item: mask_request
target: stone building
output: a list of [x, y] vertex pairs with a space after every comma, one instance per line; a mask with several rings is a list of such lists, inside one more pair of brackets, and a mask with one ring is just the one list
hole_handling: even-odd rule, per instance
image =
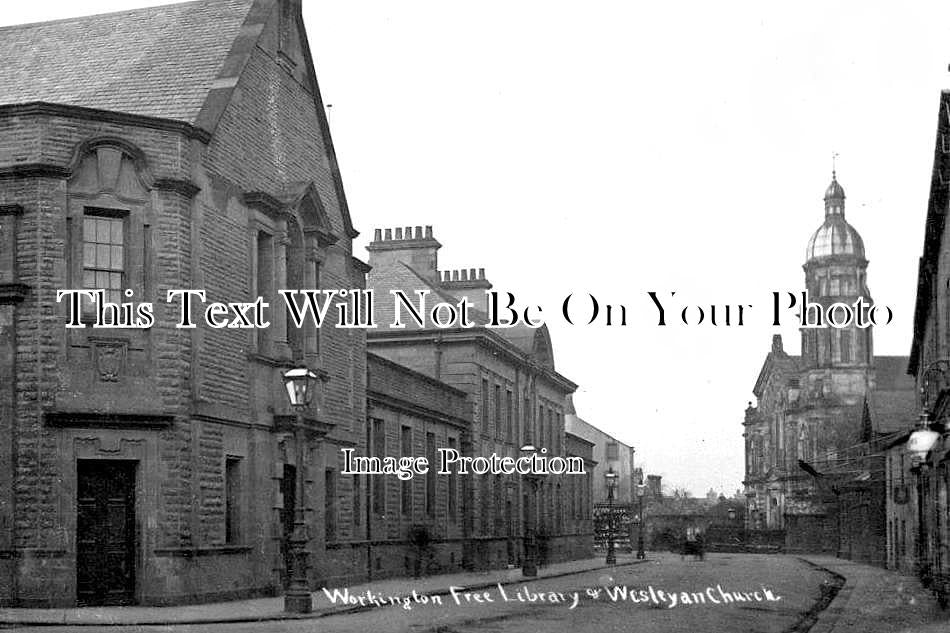
[[925, 228], [923, 251], [919, 260], [917, 292], [909, 370], [916, 380], [919, 398], [911, 415], [925, 415], [919, 428], [937, 431], [936, 442], [922, 457], [908, 451], [907, 441], [914, 427], [894, 439], [887, 451], [888, 483], [888, 556], [893, 566], [906, 570], [915, 569], [927, 586], [933, 586], [945, 606], [950, 596], [950, 527], [948, 521], [950, 486], [950, 442], [947, 435], [950, 419], [950, 289], [950, 258], [946, 249], [950, 241], [946, 219], [949, 199], [947, 183], [950, 179], [950, 91], [944, 91], [940, 96], [934, 155]]
[[[441, 245], [434, 237], [431, 227], [408, 227], [375, 231], [374, 241], [368, 246], [371, 271], [366, 285], [375, 292], [374, 306], [379, 329], [369, 331], [367, 344], [372, 352], [466, 392], [474, 407], [474, 421], [468, 434], [460, 439], [462, 450], [473, 456], [519, 456], [521, 446], [532, 444], [547, 451], [547, 456], [564, 456], [567, 450], [564, 423], [568, 397], [577, 386], [555, 370], [552, 343], [546, 327], [485, 328], [486, 291], [492, 287], [483, 270], [439, 271], [437, 255]], [[590, 490], [590, 474], [543, 476], [535, 493], [520, 476], [467, 476], [463, 480], [466, 507], [479, 509], [467, 515], [462, 527], [465, 542], [463, 564], [467, 567], [484, 568], [516, 564], [521, 560], [526, 517], [537, 517], [538, 534], [548, 562], [588, 556], [592, 553], [592, 535], [589, 520], [569, 521], [567, 490]], [[472, 304], [473, 327], [438, 327], [429, 313], [438, 302], [455, 305], [464, 297]], [[417, 305], [421, 293], [427, 302], [421, 325], [412, 320], [405, 309], [401, 309], [402, 328], [391, 328], [397, 313], [393, 291], [402, 291]], [[533, 495], [538, 511], [525, 513]], [[583, 484], [567, 483], [570, 478], [587, 478]]]
[[362, 570], [354, 570], [353, 576], [363, 571], [366, 578], [436, 573], [461, 570], [465, 515], [471, 512], [462, 494], [464, 475], [437, 475], [436, 449], [444, 447], [461, 451], [472, 424], [472, 407], [465, 392], [370, 353], [367, 362], [368, 388], [366, 443], [368, 456], [428, 457], [430, 469], [425, 475], [403, 480], [387, 475], [350, 475], [361, 480], [350, 486], [354, 501], [352, 524], [358, 531], [362, 522], [369, 528], [358, 540], [328, 543], [328, 547], [343, 550], [339, 560], [343, 565], [354, 559], [350, 553], [356, 550]]
[[[286, 570], [284, 542], [296, 507], [307, 510], [312, 584], [343, 579], [325, 531], [349, 538], [352, 508], [338, 508], [339, 526], [326, 516], [325, 484], [332, 479], [341, 507], [352, 503], [352, 482], [335, 476], [341, 447], [365, 447], [365, 335], [361, 330], [289, 328], [277, 288], [362, 287], [367, 268], [352, 256], [352, 227], [297, 0], [203, 0], [195, 2], [0, 29], [0, 287], [0, 603], [7, 605], [167, 604], [275, 593]], [[67, 328], [67, 304], [57, 301], [57, 289], [104, 289], [104, 299], [153, 303], [155, 323], [150, 329]], [[178, 329], [179, 307], [165, 300], [170, 289], [205, 289], [209, 301], [268, 301], [268, 329], [210, 328], [203, 323], [203, 305], [193, 309], [198, 328]], [[304, 363], [326, 378], [320, 394], [303, 416], [306, 429], [305, 463], [296, 463], [292, 412], [280, 377], [284, 369]], [[294, 492], [296, 468], [307, 475], [302, 498]], [[84, 306], [79, 316], [86, 327], [96, 314]]]
[[593, 502], [598, 503], [606, 502], [608, 495], [605, 475], [609, 470], [617, 474], [617, 481], [613, 499], [616, 504], [637, 504], [636, 485], [640, 482], [635, 476], [636, 470], [634, 464], [635, 449], [589, 423], [578, 416], [573, 405], [573, 398], [569, 396], [565, 421], [565, 430], [577, 436], [584, 438], [593, 445], [593, 456], [596, 466], [592, 473]]
[[[913, 386], [904, 374], [905, 358], [873, 356], [872, 327], [860, 328], [855, 321], [844, 327], [814, 327], [801, 329], [801, 355], [789, 355], [777, 334], [753, 388], [758, 404], [747, 407], [744, 420], [745, 458], [745, 493], [748, 500], [747, 520], [749, 529], [785, 530], [787, 551], [819, 551], [848, 554], [852, 521], [860, 525], [857, 534], [873, 534], [875, 539], [884, 539], [884, 516], [879, 504], [867, 507], [867, 498], [853, 489], [848, 502], [849, 513], [839, 522], [839, 492], [843, 483], [875, 488], [882, 487], [883, 467], [879, 460], [865, 461], [859, 457], [871, 454], [869, 441], [887, 434], [895, 422], [890, 414], [881, 414], [875, 390], [890, 398], [912, 396]], [[825, 220], [808, 242], [804, 272], [809, 301], [819, 305], [826, 314], [834, 303], [852, 304], [860, 298], [871, 303], [866, 274], [867, 263], [863, 242], [856, 230], [845, 220], [845, 192], [834, 176], [824, 195]]]

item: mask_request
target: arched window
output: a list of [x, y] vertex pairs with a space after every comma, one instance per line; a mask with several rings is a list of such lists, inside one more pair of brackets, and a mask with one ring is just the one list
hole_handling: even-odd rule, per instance
[[852, 338], [853, 332], [850, 328], [840, 331], [840, 354], [842, 363], [852, 363]]

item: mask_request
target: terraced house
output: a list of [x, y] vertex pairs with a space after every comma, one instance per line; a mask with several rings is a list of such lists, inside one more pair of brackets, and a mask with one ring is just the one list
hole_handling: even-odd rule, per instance
[[[189, 3], [0, 29], [0, 255], [0, 603], [8, 605], [145, 604], [189, 602], [277, 592], [288, 567], [285, 543], [295, 509], [305, 507], [311, 555], [310, 584], [342, 581], [340, 566], [326, 552], [325, 532], [346, 516], [345, 538], [352, 538], [352, 481], [335, 477], [341, 446], [365, 447], [365, 337], [361, 329], [293, 329], [275, 295], [278, 288], [361, 287], [366, 267], [351, 255], [354, 236], [297, 0], [202, 0]], [[260, 295], [272, 305], [267, 329], [176, 329], [178, 306], [164, 302], [169, 289], [205, 289], [209, 301], [247, 301]], [[156, 324], [150, 329], [66, 328], [66, 305], [57, 301], [57, 289], [102, 288], [106, 299], [153, 302]], [[280, 376], [286, 368], [304, 363], [322, 376], [320, 393], [303, 417], [306, 430], [299, 448], [289, 430], [296, 423]], [[292, 484], [300, 468], [306, 473], [302, 498]], [[84, 308], [81, 319], [88, 325], [95, 315]]]

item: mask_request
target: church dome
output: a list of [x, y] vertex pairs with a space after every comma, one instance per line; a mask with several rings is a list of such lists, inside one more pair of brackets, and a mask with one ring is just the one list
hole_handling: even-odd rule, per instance
[[845, 199], [845, 193], [842, 186], [837, 182], [835, 174], [831, 183], [826, 190], [824, 197], [825, 201], [828, 201], [832, 199], [843, 200]]
[[813, 259], [834, 256], [851, 256], [863, 259], [865, 255], [863, 241], [858, 233], [845, 219], [845, 193], [843, 187], [839, 184], [833, 171], [832, 180], [825, 192], [824, 198], [825, 208], [825, 221], [812, 236], [808, 243], [806, 254], [806, 258], [809, 262]]
[[863, 241], [857, 231], [840, 216], [827, 217], [825, 222], [813, 235], [808, 243], [806, 254], [807, 260], [824, 257], [845, 255], [861, 258], [865, 257]]

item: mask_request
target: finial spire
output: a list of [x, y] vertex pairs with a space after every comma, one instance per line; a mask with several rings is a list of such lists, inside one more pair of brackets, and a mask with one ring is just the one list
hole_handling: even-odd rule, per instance
[[838, 157], [838, 153], [833, 151], [832, 154], [832, 168], [833, 166], [832, 173], [833, 181], [836, 181], [836, 158]]

